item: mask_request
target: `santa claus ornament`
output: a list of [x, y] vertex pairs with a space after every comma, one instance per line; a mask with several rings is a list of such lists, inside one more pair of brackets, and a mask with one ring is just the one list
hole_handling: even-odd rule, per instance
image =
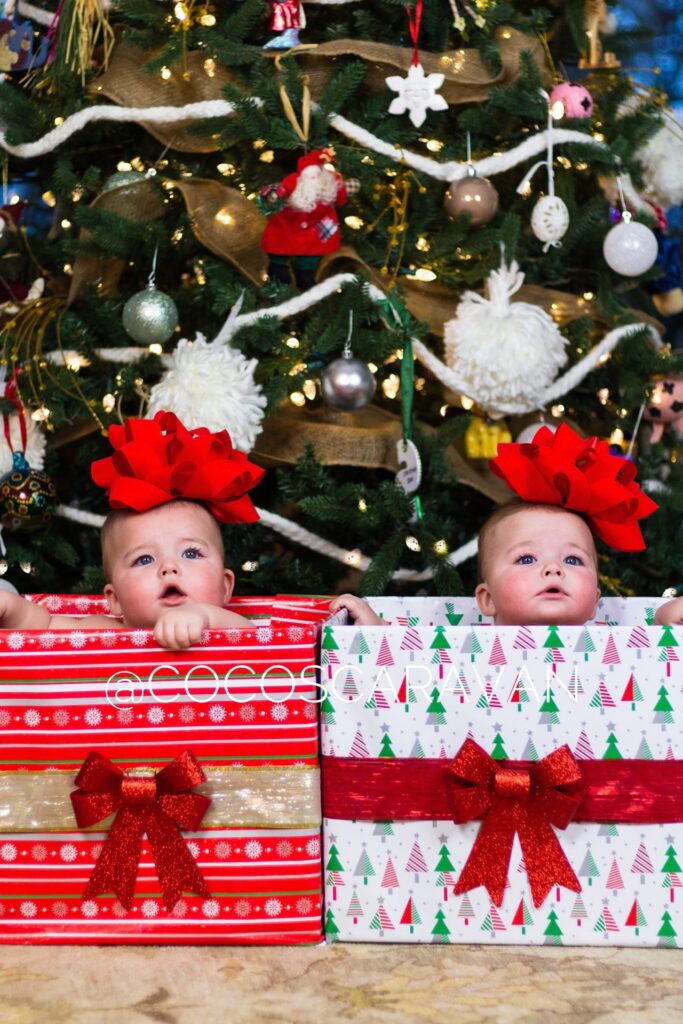
[[279, 183], [267, 186], [260, 192], [259, 207], [269, 217], [261, 241], [261, 247], [269, 256], [268, 274], [270, 278], [286, 284], [292, 283], [292, 271], [298, 287], [304, 290], [315, 285], [315, 272], [321, 258], [326, 254], [337, 251], [340, 246], [339, 222], [335, 207], [344, 203], [348, 195], [356, 191], [358, 186], [356, 181], [345, 182], [334, 167], [334, 151], [327, 149], [309, 153], [299, 158], [296, 172], [287, 176]]

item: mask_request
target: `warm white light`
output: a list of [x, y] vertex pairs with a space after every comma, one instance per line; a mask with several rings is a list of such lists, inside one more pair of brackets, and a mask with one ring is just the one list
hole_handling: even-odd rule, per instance
[[305, 397], [311, 401], [315, 399], [317, 392], [317, 388], [316, 383], [313, 379], [308, 379], [303, 382], [302, 389]]
[[290, 394], [290, 399], [291, 403], [297, 407], [303, 407], [306, 401], [305, 396], [302, 392], [296, 391]]
[[171, 78], [172, 74], [171, 69], [165, 66], [161, 68], [160, 74], [163, 80], [167, 80]]
[[285, 341], [286, 346], [292, 349], [298, 349], [300, 346], [300, 340], [294, 335], [290, 335]]
[[258, 567], [258, 561], [245, 561], [241, 567], [243, 571], [248, 572], [254, 572]]
[[440, 539], [435, 542], [434, 546], [434, 550], [436, 554], [442, 556], [448, 554], [448, 545], [444, 539]]
[[354, 230], [358, 230], [363, 227], [365, 222], [359, 217], [354, 215], [345, 217], [344, 222], [348, 227]]
[[471, 409], [474, 404], [474, 400], [469, 397], [465, 395], [461, 395], [460, 400], [462, 408], [467, 411]]
[[233, 217], [227, 208], [223, 208], [217, 212], [214, 219], [225, 226], [229, 226], [235, 223]]
[[367, 504], [364, 498], [360, 498], [358, 502], [358, 507], [359, 511], [364, 512], [368, 511], [367, 510]]
[[417, 538], [413, 536], [408, 536], [405, 541], [406, 546], [413, 552], [421, 552], [421, 546]]
[[562, 416], [565, 412], [565, 406], [561, 404], [556, 404], [551, 407], [551, 413], [553, 417], [558, 418]]
[[153, 343], [148, 346], [148, 350], [150, 354], [157, 355], [161, 355], [163, 351], [162, 345], [158, 343]]
[[396, 399], [400, 385], [400, 378], [395, 374], [390, 374], [382, 383], [382, 389], [386, 397], [390, 399]]
[[345, 556], [345, 562], [353, 567], [357, 567], [361, 564], [362, 556], [361, 552], [357, 549], [354, 549], [347, 552]]
[[103, 410], [107, 413], [111, 413], [115, 406], [116, 402], [115, 395], [109, 393], [104, 396], [102, 400], [102, 404]]

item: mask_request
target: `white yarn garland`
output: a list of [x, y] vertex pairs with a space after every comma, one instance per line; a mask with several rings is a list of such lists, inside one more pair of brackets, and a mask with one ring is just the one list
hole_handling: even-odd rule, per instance
[[455, 318], [444, 324], [445, 362], [463, 383], [462, 391], [493, 415], [501, 414], [510, 403], [522, 402], [530, 409], [539, 407], [539, 398], [555, 379], [557, 372], [567, 361], [565, 349], [567, 342], [548, 313], [538, 305], [525, 302], [510, 302], [523, 283], [525, 277], [514, 260], [509, 267], [503, 264], [499, 270], [492, 271], [486, 283], [486, 297], [474, 291], [465, 292], [457, 307]]
[[[294, 542], [364, 572], [370, 564], [370, 559], [358, 551], [345, 549], [282, 517], [263, 509], [257, 508], [261, 523], [267, 527], [273, 529]], [[88, 512], [72, 506], [58, 505], [56, 509], [57, 514], [71, 521], [101, 529], [105, 516]], [[476, 555], [478, 548], [477, 538], [473, 538], [448, 556], [447, 560], [451, 565], [456, 566]], [[416, 582], [429, 580], [433, 574], [431, 569], [420, 571], [400, 569], [393, 573], [392, 579]]]

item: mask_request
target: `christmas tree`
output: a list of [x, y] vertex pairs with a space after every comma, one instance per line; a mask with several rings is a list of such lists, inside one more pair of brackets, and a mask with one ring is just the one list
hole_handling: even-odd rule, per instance
[[7, 578], [22, 589], [96, 591], [103, 585], [96, 529], [106, 502], [89, 477], [89, 463], [110, 452], [104, 434], [111, 423], [169, 408], [190, 428], [227, 429], [239, 449], [270, 470], [254, 494], [261, 523], [229, 527], [226, 539], [239, 593], [424, 590], [453, 595], [474, 588], [471, 541], [484, 518], [507, 492], [485, 467], [498, 442], [540, 422], [541, 408], [552, 426], [565, 417], [623, 450], [634, 438], [641, 480], [667, 480], [660, 513], [644, 523], [649, 556], [600, 556], [604, 591], [656, 593], [683, 572], [683, 550], [673, 544], [682, 496], [676, 434], [660, 430], [671, 422], [668, 391], [660, 389], [648, 404], [652, 375], [664, 380], [682, 368], [679, 355], [656, 343], [656, 318], [677, 291], [653, 261], [665, 251], [664, 209], [681, 201], [680, 172], [662, 183], [659, 166], [680, 166], [666, 96], [657, 88], [636, 88], [619, 58], [629, 44], [625, 34], [602, 35], [588, 3], [499, 0], [454, 8], [453, 0], [291, 4], [294, 24], [283, 26], [276, 0], [76, 2], [38, 2], [31, 8], [33, 56], [9, 50], [0, 94], [3, 191], [0, 215], [3, 444], [0, 471], [7, 473], [23, 451], [18, 480], [32, 488], [18, 516], [9, 490], [0, 492]]

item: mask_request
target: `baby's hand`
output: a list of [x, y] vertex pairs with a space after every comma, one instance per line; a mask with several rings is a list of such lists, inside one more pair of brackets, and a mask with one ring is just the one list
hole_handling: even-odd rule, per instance
[[683, 597], [678, 597], [665, 603], [658, 608], [655, 614], [654, 620], [655, 624], [666, 625], [672, 625], [683, 624]]
[[329, 610], [333, 614], [343, 608], [345, 608], [356, 625], [365, 625], [369, 626], [386, 625], [385, 621], [379, 618], [372, 610], [365, 601], [351, 594], [343, 594], [333, 600]]
[[173, 650], [182, 650], [200, 642], [203, 630], [209, 626], [209, 612], [202, 604], [192, 604], [169, 609], [161, 614], [154, 627], [154, 636], [158, 644], [165, 648]]

